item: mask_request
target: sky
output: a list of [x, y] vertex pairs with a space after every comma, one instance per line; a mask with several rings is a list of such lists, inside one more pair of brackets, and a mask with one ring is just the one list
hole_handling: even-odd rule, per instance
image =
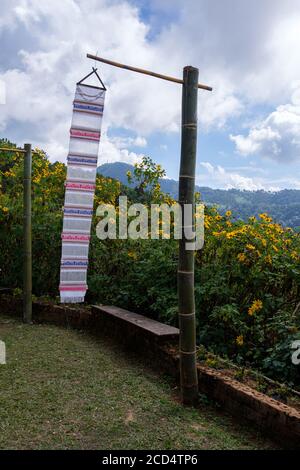
[[[198, 105], [198, 138], [196, 184], [215, 188], [277, 191], [284, 188], [300, 189], [300, 0], [72, 0], [0, 0], [0, 137], [6, 137], [19, 145], [28, 142], [45, 150], [51, 160], [66, 161], [75, 84], [95, 66], [95, 62], [85, 58], [87, 53], [96, 54], [109, 59], [181, 78], [184, 65], [192, 65], [199, 68], [199, 81], [213, 87], [213, 92], [199, 90]], [[119, 161], [130, 163], [139, 162], [143, 154], [165, 167], [167, 177], [178, 179], [180, 156], [181, 91], [179, 85], [97, 63], [98, 70], [107, 88], [98, 164]]]

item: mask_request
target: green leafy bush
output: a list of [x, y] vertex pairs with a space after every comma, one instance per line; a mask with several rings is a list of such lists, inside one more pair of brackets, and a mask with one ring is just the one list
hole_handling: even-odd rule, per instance
[[[246, 222], [233, 219], [229, 211], [222, 217], [215, 208], [206, 208], [205, 221], [205, 246], [195, 257], [195, 289], [198, 341], [212, 352], [229, 357], [240, 364], [253, 366], [276, 378], [300, 385], [300, 368], [291, 363], [291, 341], [300, 338], [300, 301], [299, 297], [300, 261], [299, 257], [300, 245], [299, 234], [276, 223], [266, 214], [251, 218]], [[98, 240], [95, 229], [98, 219], [94, 217], [91, 241], [88, 280], [89, 289], [87, 301], [115, 304], [144, 314], [177, 326], [177, 261], [178, 243], [174, 240]], [[47, 295], [57, 296], [58, 292], [61, 245], [62, 210], [64, 195], [65, 166], [60, 163], [50, 163], [43, 151], [36, 150], [33, 161], [33, 292], [36, 296]], [[22, 288], [22, 154], [0, 153], [0, 234], [1, 250], [0, 255], [1, 283], [3, 287]], [[102, 202], [116, 205], [119, 195], [127, 195], [131, 201], [150, 202], [172, 202], [170, 197], [161, 193], [158, 182], [164, 171], [147, 158], [136, 169], [135, 180], [137, 184], [136, 188], [126, 188], [117, 181], [97, 175], [95, 207]], [[6, 141], [0, 141], [0, 145], [14, 146]]]

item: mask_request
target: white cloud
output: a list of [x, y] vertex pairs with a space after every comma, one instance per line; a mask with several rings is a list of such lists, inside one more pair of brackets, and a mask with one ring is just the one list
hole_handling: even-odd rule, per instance
[[125, 162], [133, 165], [136, 163], [140, 162], [142, 158], [142, 154], [136, 154], [138, 153], [128, 151], [128, 150], [117, 145], [112, 141], [108, 139], [106, 133], [103, 133], [101, 139], [99, 155], [98, 163], [101, 164], [109, 162]]
[[136, 147], [145, 148], [147, 145], [147, 141], [144, 137], [140, 136], [136, 136], [138, 137], [110, 137], [110, 142], [112, 142], [117, 148], [122, 149], [129, 147]]
[[219, 165], [215, 166], [208, 162], [200, 162], [200, 166], [206, 170], [206, 175], [200, 174], [197, 177], [197, 184], [204, 186], [216, 187], [220, 188], [229, 189], [234, 189], [254, 191], [260, 190], [275, 191], [279, 190], [279, 186], [275, 186], [271, 185], [266, 181], [260, 178], [253, 178], [247, 177], [235, 172], [228, 171], [223, 167]]
[[300, 58], [297, 45], [300, 39], [300, 15], [299, 0], [254, 0], [250, 1], [232, 0], [197, 0], [186, 0], [174, 6], [174, 0], [164, 1], [164, 6], [169, 5], [170, 10], [176, 8], [181, 12], [179, 21], [163, 32], [160, 39], [161, 43], [164, 48], [168, 46], [170, 53], [175, 44], [179, 63], [183, 65], [183, 61], [190, 62], [199, 66], [201, 81], [205, 81], [214, 86], [216, 94], [224, 87], [227, 95], [248, 104], [262, 103], [272, 103], [287, 99], [292, 81], [300, 76]]
[[[85, 75], [92, 63], [86, 59], [86, 52], [94, 52], [100, 43], [104, 51], [109, 49], [108, 55], [113, 55], [113, 50], [122, 57], [126, 51], [137, 51], [144, 48], [144, 43], [148, 28], [138, 19], [137, 10], [125, 2], [120, 4], [105, 1], [67, 0], [63, 2], [56, 0], [49, 2], [42, 2], [35, 0], [13, 0], [6, 5], [6, 16], [2, 20], [8, 27], [13, 19], [16, 24], [23, 24], [36, 39], [36, 50], [32, 52], [20, 49], [19, 54], [23, 68], [8, 69], [0, 75], [0, 79], [6, 84], [7, 94], [6, 105], [0, 107], [1, 130], [5, 131], [6, 127], [13, 122], [16, 127], [23, 129], [24, 139], [28, 140], [30, 131], [30, 140], [35, 144], [45, 149], [52, 160], [57, 159], [64, 161], [67, 155], [68, 133], [71, 118], [72, 100], [76, 82]], [[122, 161], [134, 162], [138, 157], [124, 147], [145, 147], [147, 143], [146, 138], [139, 136], [108, 145], [108, 137], [103, 143], [106, 159], [112, 158], [115, 162], [117, 154]], [[104, 120], [104, 128], [111, 126], [117, 121], [113, 116], [119, 116], [120, 103], [108, 104]], [[123, 107], [130, 110], [127, 121], [130, 125], [132, 111], [127, 100], [131, 99], [135, 89], [130, 86], [127, 75], [127, 96]], [[103, 77], [110, 82], [121, 83], [124, 87], [124, 80], [115, 82], [114, 71], [107, 70]], [[118, 124], [124, 124], [121, 119]], [[108, 92], [108, 103], [110, 97]]]
[[253, 154], [263, 157], [267, 157], [273, 159], [283, 162], [287, 162], [293, 160], [300, 160], [300, 88], [297, 88], [292, 95], [290, 103], [278, 106], [275, 111], [269, 114], [266, 118], [250, 128], [248, 135], [231, 135], [230, 138], [235, 143], [237, 151], [241, 154], [246, 156]]
[[[199, 81], [214, 86], [213, 94], [200, 90], [198, 112], [200, 129], [218, 129], [226, 126], [232, 117], [238, 116], [253, 105], [264, 103], [272, 104], [277, 112], [268, 123], [250, 130], [249, 136], [234, 136], [236, 144], [242, 153], [251, 155], [263, 146], [279, 160], [288, 125], [293, 126], [293, 145], [285, 148], [290, 152], [298, 146], [296, 132], [298, 125], [294, 104], [279, 107], [288, 97], [293, 79], [300, 78], [300, 57], [297, 46], [300, 41], [300, 21], [299, 0], [255, 0], [249, 2], [238, 0], [187, 0], [183, 2], [168, 0], [148, 2], [147, 8], [156, 8], [157, 17], [172, 11], [172, 21], [160, 24], [159, 33], [149, 40], [150, 26], [142, 18], [137, 6], [125, 0], [54, 0], [50, 2], [38, 0], [1, 0], [0, 34], [13, 30], [18, 44], [27, 34], [23, 52], [19, 51], [20, 64], [0, 73], [7, 86], [7, 105], [0, 108], [1, 131], [13, 123], [22, 139], [35, 142], [55, 158], [65, 159], [67, 150], [72, 98], [76, 81], [86, 74], [92, 62], [86, 59], [86, 53], [91, 52], [129, 64], [180, 77], [184, 65], [191, 64], [200, 67]], [[145, 139], [153, 132], [177, 132], [180, 128], [181, 86], [99, 64], [100, 73], [108, 87], [104, 123], [105, 130], [112, 128], [128, 129]], [[107, 155], [114, 159], [121, 152], [120, 158], [134, 159], [136, 154], [129, 151], [133, 147], [143, 147], [146, 141], [129, 141], [110, 141], [110, 151], [107, 144]], [[295, 158], [293, 153], [287, 159]], [[2, 61], [0, 70], [4, 70]]]

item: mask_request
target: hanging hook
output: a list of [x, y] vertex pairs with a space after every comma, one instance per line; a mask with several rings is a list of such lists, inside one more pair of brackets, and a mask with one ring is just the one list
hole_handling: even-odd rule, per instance
[[102, 88], [105, 92], [106, 90], [106, 88], [98, 73], [97, 72], [97, 68], [93, 67], [92, 68], [92, 72], [91, 72], [83, 78], [78, 82], [77, 81], [77, 85], [83, 84], [84, 81], [88, 78], [95, 73], [95, 74], [97, 77], [102, 86]]

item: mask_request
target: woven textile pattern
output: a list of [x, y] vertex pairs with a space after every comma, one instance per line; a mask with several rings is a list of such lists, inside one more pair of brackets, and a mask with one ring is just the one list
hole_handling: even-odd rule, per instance
[[66, 303], [76, 303], [83, 302], [87, 289], [87, 274], [91, 221], [92, 217], [98, 154], [105, 95], [105, 90], [85, 84], [77, 84], [73, 108], [72, 125], [71, 123], [69, 152], [67, 160], [67, 177], [65, 185], [65, 197], [62, 239], [62, 251], [59, 289], [61, 302]]

